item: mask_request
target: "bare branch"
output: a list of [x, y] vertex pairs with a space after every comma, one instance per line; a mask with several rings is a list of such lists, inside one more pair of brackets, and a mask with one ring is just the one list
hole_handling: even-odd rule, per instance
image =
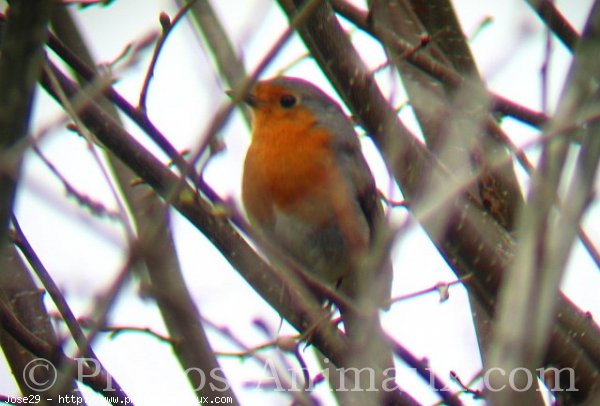
[[551, 0], [526, 0], [529, 5], [534, 9], [539, 16], [568, 49], [573, 52], [577, 43], [579, 40], [579, 36], [576, 31], [560, 12]]

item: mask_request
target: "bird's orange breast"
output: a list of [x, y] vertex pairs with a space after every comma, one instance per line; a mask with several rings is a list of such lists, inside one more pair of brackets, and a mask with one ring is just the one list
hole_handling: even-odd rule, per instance
[[318, 201], [326, 205], [327, 196], [332, 192], [327, 190], [332, 176], [336, 171], [330, 144], [330, 135], [324, 130], [316, 127], [310, 112], [295, 111], [293, 119], [283, 116], [275, 117], [269, 112], [255, 114], [253, 126], [253, 138], [245, 160], [242, 190], [242, 195], [247, 212], [252, 220], [267, 224], [273, 220], [273, 209], [285, 211], [293, 210], [299, 219], [306, 218], [313, 222], [319, 220]]

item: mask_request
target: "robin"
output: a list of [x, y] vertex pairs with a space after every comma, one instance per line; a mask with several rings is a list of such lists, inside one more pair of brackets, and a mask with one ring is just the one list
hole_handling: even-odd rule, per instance
[[[383, 224], [384, 214], [372, 174], [364, 157], [352, 122], [336, 102], [313, 84], [297, 78], [279, 77], [258, 82], [244, 99], [252, 111], [252, 140], [245, 159], [242, 183], [242, 199], [251, 225], [268, 241], [325, 284], [337, 289], [350, 300], [353, 306], [372, 308], [374, 313], [390, 299], [392, 270], [388, 257], [383, 261], [368, 261], [374, 251], [377, 232]], [[340, 308], [346, 329], [350, 334], [353, 328], [366, 339], [371, 333], [369, 323], [356, 322], [354, 327], [343, 314], [351, 309]]]

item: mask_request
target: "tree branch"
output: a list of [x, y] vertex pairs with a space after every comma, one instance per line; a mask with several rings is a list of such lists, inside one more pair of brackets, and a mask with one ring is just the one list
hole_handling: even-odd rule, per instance
[[[436, 220], [435, 212], [428, 211], [426, 201], [419, 200], [423, 173], [428, 174], [442, 184], [453, 177], [399, 122], [393, 108], [388, 105], [366, 67], [362, 62], [326, 2], [299, 32], [315, 59], [350, 109], [375, 142], [399, 184], [405, 198], [409, 201], [411, 210], [420, 222], [444, 258], [459, 277], [474, 275], [464, 283], [471, 294], [475, 295], [489, 318], [494, 312], [496, 294], [505, 271], [513, 259], [515, 243], [512, 237], [467, 197], [460, 195], [452, 195], [441, 201], [450, 223], [440, 225]], [[570, 333], [576, 325], [594, 337], [591, 342], [600, 343], [600, 332], [592, 320], [583, 325], [575, 321], [581, 313], [560, 293], [561, 305], [556, 313], [559, 325], [551, 334], [551, 344], [562, 351], [547, 351], [545, 365], [574, 368], [576, 377], [580, 377], [577, 396], [584, 399], [598, 384], [586, 378], [595, 376], [600, 362], [595, 350], [578, 339], [582, 330], [578, 330], [577, 338]], [[290, 0], [279, 0], [289, 17], [294, 15], [296, 5]], [[439, 196], [435, 206], [440, 203]]]
[[569, 22], [563, 16], [552, 1], [548, 0], [526, 0], [529, 5], [534, 9], [540, 18], [552, 31], [571, 52], [573, 52], [577, 43], [579, 40], [579, 35]]

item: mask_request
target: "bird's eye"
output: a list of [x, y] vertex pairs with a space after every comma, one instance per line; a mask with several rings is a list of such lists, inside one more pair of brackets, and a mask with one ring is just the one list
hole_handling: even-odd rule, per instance
[[280, 105], [284, 108], [290, 108], [294, 106], [297, 102], [297, 100], [296, 96], [289, 94], [285, 94], [281, 96], [280, 101]]

